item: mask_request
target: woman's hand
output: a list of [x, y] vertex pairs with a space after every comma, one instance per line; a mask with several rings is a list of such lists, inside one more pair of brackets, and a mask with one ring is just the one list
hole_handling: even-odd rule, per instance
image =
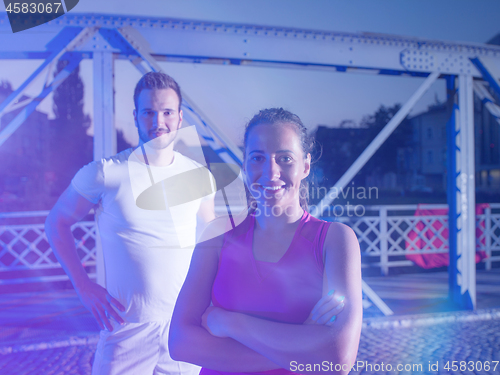
[[229, 317], [230, 312], [218, 307], [213, 306], [209, 306], [206, 310], [202, 316], [202, 320], [201, 324], [208, 332], [214, 336], [219, 337], [228, 337], [225, 331], [227, 324], [227, 320]]
[[344, 297], [342, 296], [336, 295], [334, 291], [330, 291], [328, 294], [321, 298], [313, 308], [309, 316], [303, 324], [333, 325], [335, 321], [338, 314], [343, 310], [344, 306]]

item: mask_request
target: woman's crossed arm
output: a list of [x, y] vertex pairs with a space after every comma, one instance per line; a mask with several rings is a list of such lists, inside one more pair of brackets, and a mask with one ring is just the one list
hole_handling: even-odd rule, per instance
[[217, 308], [211, 308], [204, 314], [210, 304], [211, 291], [218, 264], [218, 255], [222, 242], [220, 237], [199, 245], [195, 251], [189, 273], [178, 299], [173, 318], [169, 341], [171, 353], [174, 359], [191, 362], [214, 370], [232, 372], [252, 372], [283, 368], [293, 371], [299, 370], [301, 365], [310, 364], [322, 365], [321, 370], [312, 372], [324, 373], [327, 364], [334, 374], [336, 364], [344, 368], [338, 373], [348, 373], [355, 360], [360, 336], [362, 315], [360, 255], [357, 239], [353, 231], [345, 225], [335, 223], [331, 225], [325, 241], [325, 274], [323, 311], [329, 302], [328, 290], [336, 289], [335, 296], [345, 296], [345, 306], [333, 324], [324, 325], [314, 324], [295, 324], [279, 323]]

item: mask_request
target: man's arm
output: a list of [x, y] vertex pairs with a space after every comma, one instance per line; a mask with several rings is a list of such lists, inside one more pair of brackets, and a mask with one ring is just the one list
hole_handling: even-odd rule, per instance
[[207, 198], [202, 199], [197, 215], [197, 241], [201, 238], [202, 233], [204, 232], [207, 225], [215, 219], [215, 210], [214, 206], [215, 194]]
[[105, 327], [112, 332], [112, 327], [106, 312], [121, 324], [123, 320], [118, 314], [112, 306], [113, 305], [123, 312], [125, 309], [121, 304], [108, 293], [106, 289], [91, 281], [81, 263], [76, 250], [74, 238], [71, 230], [71, 226], [83, 218], [90, 210], [95, 205], [82, 196], [70, 185], [61, 196], [47, 217], [45, 224], [45, 231], [49, 242], [53, 251], [59, 262], [69, 277], [82, 303], [93, 315], [101, 329]]

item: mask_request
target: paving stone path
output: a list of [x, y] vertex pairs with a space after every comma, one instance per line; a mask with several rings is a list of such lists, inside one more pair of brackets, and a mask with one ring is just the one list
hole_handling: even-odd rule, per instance
[[95, 349], [95, 345], [77, 345], [51, 349], [22, 352], [3, 355], [0, 356], [0, 375], [6, 375], [91, 375], [91, 362]]
[[[496, 374], [500, 374], [500, 362], [494, 370], [495, 361], [500, 361], [500, 319], [471, 322], [457, 322], [426, 326], [403, 328], [363, 328], [357, 362], [351, 374]], [[58, 348], [5, 354], [0, 356], [0, 375], [91, 375], [91, 362], [96, 345], [77, 345]], [[447, 362], [451, 370], [444, 369]], [[451, 366], [458, 366], [455, 372]], [[489, 370], [483, 369], [489, 365]]]
[[[357, 360], [372, 364], [363, 368], [357, 367], [350, 374], [500, 374], [500, 330], [500, 319], [469, 322], [458, 322], [435, 325], [405, 328], [363, 329]], [[489, 371], [484, 371], [485, 362], [489, 362]], [[451, 370], [444, 369], [447, 362]], [[453, 371], [452, 365], [458, 366], [457, 370]], [[497, 368], [493, 369], [495, 365], [492, 361], [497, 361]], [[383, 370], [381, 367], [383, 361], [385, 365]]]

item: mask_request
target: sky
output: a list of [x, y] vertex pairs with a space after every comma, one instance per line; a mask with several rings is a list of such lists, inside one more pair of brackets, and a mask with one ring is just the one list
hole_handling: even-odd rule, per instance
[[[299, 28], [330, 31], [383, 33], [430, 39], [484, 43], [500, 32], [498, 17], [500, 13], [500, 2], [496, 0], [433, 0], [347, 0], [182, 0], [143, 0], [139, 1], [121, 0], [81, 0], [71, 13], [97, 13], [164, 17]], [[253, 67], [208, 65], [185, 63], [161, 63], [164, 71], [173, 76], [197, 106], [237, 144], [241, 144], [244, 125], [261, 108], [281, 106], [299, 115], [310, 130], [314, 130], [318, 125], [337, 126], [344, 120], [352, 120], [358, 124], [365, 115], [374, 113], [380, 105], [392, 106], [396, 103], [404, 103], [424, 80], [416, 78], [380, 76], [299, 70]], [[115, 125], [124, 131], [129, 142], [137, 142], [137, 137], [132, 115], [133, 105], [132, 96], [134, 87], [141, 74], [126, 61], [118, 61], [115, 66]], [[39, 65], [40, 61], [5, 61], [0, 61], [0, 80], [7, 79], [16, 87]], [[437, 99], [445, 100], [444, 82], [438, 80], [414, 108], [413, 114], [423, 111]], [[81, 74], [85, 87], [85, 112], [92, 115], [92, 63], [88, 61], [81, 64]], [[53, 117], [51, 100], [49, 96], [39, 108]], [[10, 38], [4, 32], [0, 38]], [[29, 94], [37, 94], [35, 87]], [[0, 12], [6, 8], [0, 3]]]

